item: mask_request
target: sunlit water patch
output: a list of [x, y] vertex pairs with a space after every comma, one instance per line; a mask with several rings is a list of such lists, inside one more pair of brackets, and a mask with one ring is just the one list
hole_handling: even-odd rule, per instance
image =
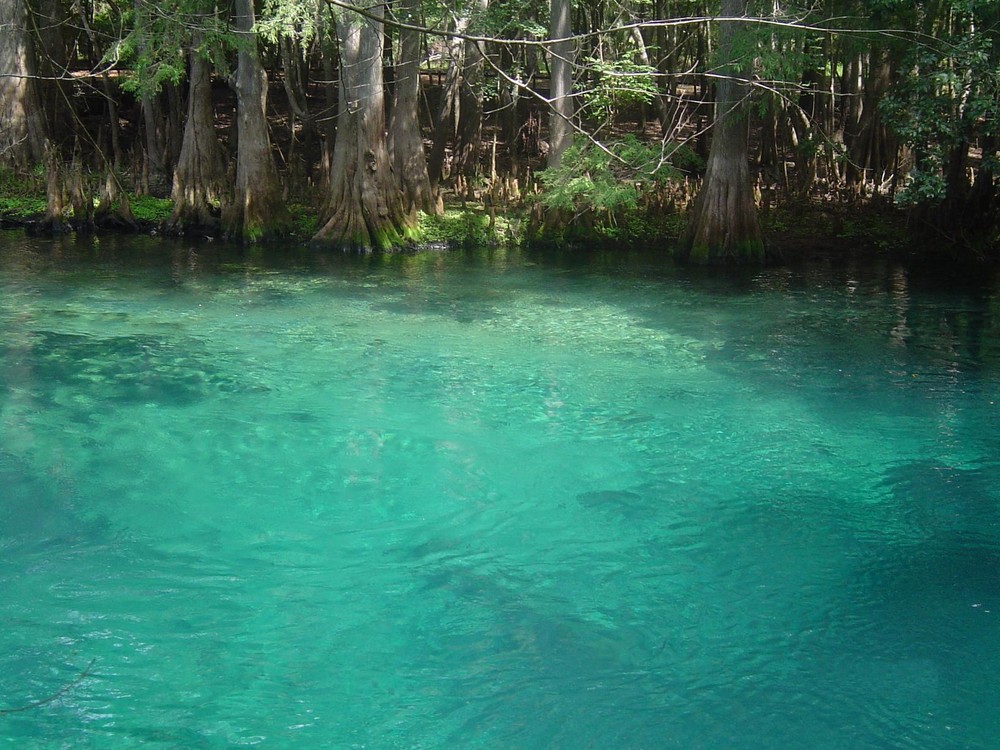
[[558, 262], [514, 253], [428, 254], [383, 258], [241, 259], [237, 252], [161, 243], [33, 241], [5, 234], [0, 243], [0, 735], [11, 747], [754, 748], [994, 747], [1000, 724], [993, 698], [1000, 687], [1000, 465], [997, 292], [988, 286], [948, 293], [914, 283], [902, 269], [875, 266], [766, 271], [732, 278], [665, 270], [659, 261], [627, 256]]

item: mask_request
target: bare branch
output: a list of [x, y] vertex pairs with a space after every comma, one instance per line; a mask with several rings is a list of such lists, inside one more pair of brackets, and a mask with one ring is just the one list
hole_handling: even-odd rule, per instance
[[388, 18], [380, 19], [364, 8], [339, 0], [324, 0], [328, 5], [352, 12], [370, 20], [376, 20], [390, 27], [421, 32], [427, 35], [458, 39], [474, 43], [482, 43], [547, 49], [556, 43], [570, 41], [583, 41], [591, 38], [639, 29], [660, 28], [673, 28], [723, 22], [757, 26], [782, 28], [817, 33], [844, 34], [862, 36], [875, 35], [912, 41], [920, 40], [929, 46], [931, 42], [939, 45], [954, 46], [923, 32], [900, 29], [845, 28], [832, 25], [839, 21], [847, 20], [853, 17], [842, 16], [826, 18], [822, 23], [807, 23], [803, 20], [793, 20], [760, 16], [694, 16], [633, 22], [616, 26], [555, 39], [519, 39], [490, 37], [408, 23]]
[[0, 716], [23, 712], [37, 708], [53, 702], [67, 693], [78, 685], [91, 674], [91, 670], [96, 662], [96, 658], [93, 658], [88, 664], [72, 681], [64, 685], [57, 691], [41, 699], [16, 707], [4, 709], [0, 709]]

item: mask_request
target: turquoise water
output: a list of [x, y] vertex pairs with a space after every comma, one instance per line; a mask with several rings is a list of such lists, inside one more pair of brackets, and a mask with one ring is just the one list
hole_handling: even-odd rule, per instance
[[641, 257], [542, 258], [513, 252], [435, 253], [378, 259], [240, 257], [223, 249], [145, 240], [30, 240], [7, 232], [0, 244], [0, 710], [39, 705], [0, 716], [0, 745], [27, 748], [997, 748], [1000, 736], [1000, 298], [991, 280], [949, 291], [891, 265], [827, 264], [733, 276], [678, 271]]

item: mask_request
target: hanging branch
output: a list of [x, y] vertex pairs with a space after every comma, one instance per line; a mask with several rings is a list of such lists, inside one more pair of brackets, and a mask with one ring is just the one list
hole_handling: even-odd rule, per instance
[[581, 41], [597, 36], [603, 36], [635, 29], [680, 27], [722, 22], [731, 22], [753, 25], [786, 28], [814, 32], [863, 36], [874, 35], [921, 43], [928, 47], [938, 45], [945, 48], [956, 49], [956, 45], [923, 32], [899, 29], [859, 28], [839, 27], [831, 25], [837, 21], [852, 20], [851, 16], [828, 17], [823, 23], [806, 23], [804, 16], [801, 20], [776, 18], [763, 16], [692, 16], [631, 22], [603, 29], [576, 34], [558, 39], [518, 39], [484, 36], [412, 24], [388, 18], [380, 18], [363, 7], [339, 0], [324, 0], [328, 5], [352, 12], [368, 20], [399, 29], [414, 30], [432, 36], [455, 38], [475, 43], [491, 43], [503, 45], [526, 47], [539, 47], [547, 50], [554, 44], [565, 41]]
[[0, 716], [22, 712], [38, 708], [55, 701], [67, 693], [78, 685], [91, 674], [92, 668], [96, 662], [96, 658], [93, 658], [81, 672], [71, 681], [52, 694], [36, 701], [12, 708], [0, 709]]
[[[929, 47], [932, 43], [949, 47], [955, 46], [921, 32], [893, 29], [864, 29], [836, 28], [833, 24], [838, 21], [851, 20], [849, 16], [831, 17], [820, 23], [813, 24], [807, 23], [804, 16], [798, 19], [785, 19], [761, 16], [694, 16], [631, 22], [604, 29], [577, 34], [559, 39], [514, 39], [485, 36], [409, 23], [388, 17], [374, 15], [368, 9], [343, 0], [323, 0], [327, 5], [354, 13], [371, 22], [398, 29], [416, 31], [427, 35], [466, 41], [476, 46], [487, 65], [502, 79], [552, 111], [553, 100], [538, 93], [527, 83], [507, 73], [486, 53], [485, 44], [491, 44], [539, 48], [551, 54], [553, 45], [566, 41], [581, 41], [594, 37], [636, 29], [666, 27], [679, 27], [711, 23], [728, 22], [787, 28], [806, 31], [864, 36], [875, 35], [921, 43]], [[557, 116], [567, 122], [573, 131], [584, 138], [614, 161], [625, 163], [623, 159], [573, 119], [558, 111]], [[751, 86], [779, 94], [782, 99], [788, 99], [777, 91], [777, 86], [760, 81], [751, 81]], [[707, 77], [722, 78], [727, 76], [709, 72]], [[658, 72], [653, 76], [664, 77], [677, 74]], [[574, 68], [585, 68], [587, 64], [571, 63]], [[578, 96], [580, 91], [571, 95]]]

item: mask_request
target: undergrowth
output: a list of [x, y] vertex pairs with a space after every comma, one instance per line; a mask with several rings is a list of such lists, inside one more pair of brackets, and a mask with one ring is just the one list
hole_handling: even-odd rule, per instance
[[496, 212], [492, 220], [489, 213], [484, 207], [467, 205], [465, 209], [458, 207], [448, 207], [441, 216], [420, 213], [418, 241], [420, 245], [454, 247], [489, 246], [516, 244], [520, 241], [522, 233], [522, 212], [507, 210]]
[[173, 203], [169, 198], [156, 198], [149, 196], [130, 198], [130, 205], [133, 215], [138, 222], [157, 224], [164, 222], [170, 217], [172, 211]]

